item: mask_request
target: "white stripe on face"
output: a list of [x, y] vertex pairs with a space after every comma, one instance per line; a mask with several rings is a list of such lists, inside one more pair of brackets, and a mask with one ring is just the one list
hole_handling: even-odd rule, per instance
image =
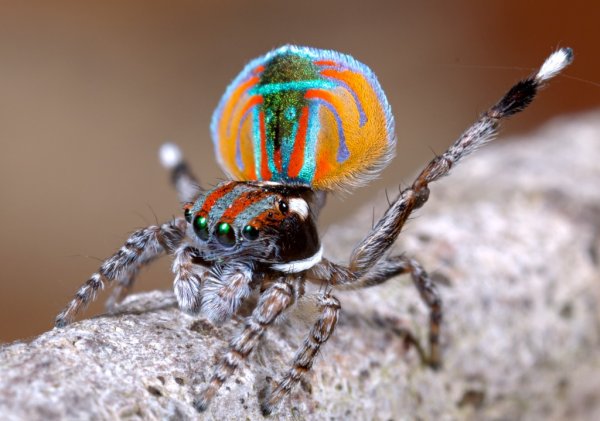
[[286, 273], [296, 273], [301, 272], [307, 270], [318, 264], [322, 259], [323, 250], [321, 246], [318, 251], [314, 255], [309, 257], [305, 259], [284, 263], [275, 264], [271, 265], [271, 268], [278, 271]]
[[300, 198], [291, 198], [289, 201], [289, 209], [300, 216], [302, 220], [304, 220], [308, 217], [309, 209], [308, 205], [306, 201]]

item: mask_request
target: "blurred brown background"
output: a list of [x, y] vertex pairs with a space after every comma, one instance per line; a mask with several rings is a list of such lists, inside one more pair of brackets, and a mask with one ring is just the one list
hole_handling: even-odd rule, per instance
[[[208, 184], [223, 177], [214, 161], [208, 131], [211, 113], [228, 83], [248, 60], [284, 43], [303, 44], [347, 52], [370, 66], [377, 74], [397, 116], [398, 157], [378, 181], [348, 197], [332, 198], [321, 220], [322, 232], [327, 236], [327, 226], [375, 197], [375, 192], [387, 187], [393, 191], [432, 156], [432, 150], [440, 152], [481, 112], [519, 78], [528, 74], [557, 46], [572, 46], [577, 60], [565, 74], [591, 82], [559, 77], [541, 96], [531, 109], [506, 124], [504, 136], [530, 130], [557, 116], [600, 106], [600, 1], [499, 2], [334, 1], [119, 1], [0, 2], [0, 230], [0, 342], [24, 338], [51, 328], [54, 315], [67, 303], [76, 289], [98, 266], [100, 260], [118, 249], [131, 231], [180, 213], [178, 201], [157, 161], [157, 148], [167, 139], [181, 145], [197, 174]], [[142, 274], [136, 290], [169, 288], [172, 280], [166, 258]], [[98, 313], [104, 294], [84, 317]], [[365, 233], [372, 223], [364, 220]]]

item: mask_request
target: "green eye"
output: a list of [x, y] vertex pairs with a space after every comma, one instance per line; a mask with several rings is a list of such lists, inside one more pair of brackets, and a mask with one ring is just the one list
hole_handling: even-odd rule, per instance
[[223, 245], [230, 247], [234, 245], [236, 240], [234, 231], [230, 224], [224, 222], [218, 224], [216, 231], [217, 238], [219, 242]]
[[259, 237], [259, 233], [258, 229], [250, 225], [246, 225], [243, 230], [242, 232], [244, 237], [249, 240], [255, 240]]
[[208, 240], [209, 235], [208, 230], [208, 222], [206, 217], [202, 216], [197, 216], [194, 221], [193, 227], [196, 234], [199, 238], [205, 241]]

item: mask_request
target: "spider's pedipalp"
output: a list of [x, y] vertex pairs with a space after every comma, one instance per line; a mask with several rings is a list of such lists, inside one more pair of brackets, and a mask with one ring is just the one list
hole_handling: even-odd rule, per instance
[[133, 277], [140, 267], [154, 259], [164, 252], [171, 253], [179, 244], [185, 236], [186, 224], [184, 219], [176, 219], [160, 226], [151, 226], [137, 231], [132, 234], [121, 249], [103, 263], [97, 273], [93, 274], [90, 278], [77, 292], [72, 300], [62, 312], [56, 317], [55, 326], [62, 327], [72, 322], [73, 318], [79, 310], [93, 300], [98, 290], [102, 288], [106, 282], [110, 283], [116, 281], [119, 285], [117, 296], [113, 296], [109, 302], [113, 301], [117, 298], [122, 298], [124, 293], [130, 289], [133, 283]]
[[184, 244], [175, 251], [172, 270], [175, 275], [174, 284], [174, 292], [180, 309], [190, 314], [194, 314], [200, 311], [202, 293], [201, 288], [203, 281], [210, 269], [202, 265], [195, 264], [193, 260], [199, 255], [198, 250], [188, 244]]
[[213, 268], [205, 279], [202, 291], [202, 312], [211, 322], [219, 324], [228, 319], [236, 313], [243, 300], [249, 296], [251, 291], [250, 286], [253, 274], [251, 268], [245, 264], [242, 263], [238, 264], [230, 264], [222, 268]]

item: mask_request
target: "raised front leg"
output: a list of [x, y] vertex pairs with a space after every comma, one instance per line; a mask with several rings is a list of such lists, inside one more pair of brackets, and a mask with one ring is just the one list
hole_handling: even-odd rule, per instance
[[159, 226], [151, 226], [134, 232], [119, 251], [105, 261], [100, 267], [77, 292], [67, 307], [56, 317], [55, 326], [62, 327], [70, 323], [79, 310], [93, 300], [98, 290], [103, 288], [105, 282], [110, 283], [117, 281], [119, 288], [116, 297], [122, 297], [131, 287], [133, 283], [133, 277], [140, 267], [154, 259], [164, 252], [171, 253], [181, 242], [185, 235], [186, 223], [184, 219], [179, 218]]
[[429, 184], [448, 174], [451, 168], [461, 160], [479, 147], [490, 141], [497, 133], [501, 120], [525, 109], [534, 99], [539, 88], [549, 79], [557, 74], [572, 61], [572, 51], [566, 47], [557, 51], [548, 58], [536, 74], [516, 84], [493, 106], [489, 109], [469, 128], [464, 132], [446, 152], [432, 160], [418, 176], [409, 188], [402, 191], [368, 235], [355, 248], [352, 254], [349, 267], [359, 275], [365, 274], [384, 255], [400, 233], [406, 221], [413, 211], [423, 205], [429, 197]]

